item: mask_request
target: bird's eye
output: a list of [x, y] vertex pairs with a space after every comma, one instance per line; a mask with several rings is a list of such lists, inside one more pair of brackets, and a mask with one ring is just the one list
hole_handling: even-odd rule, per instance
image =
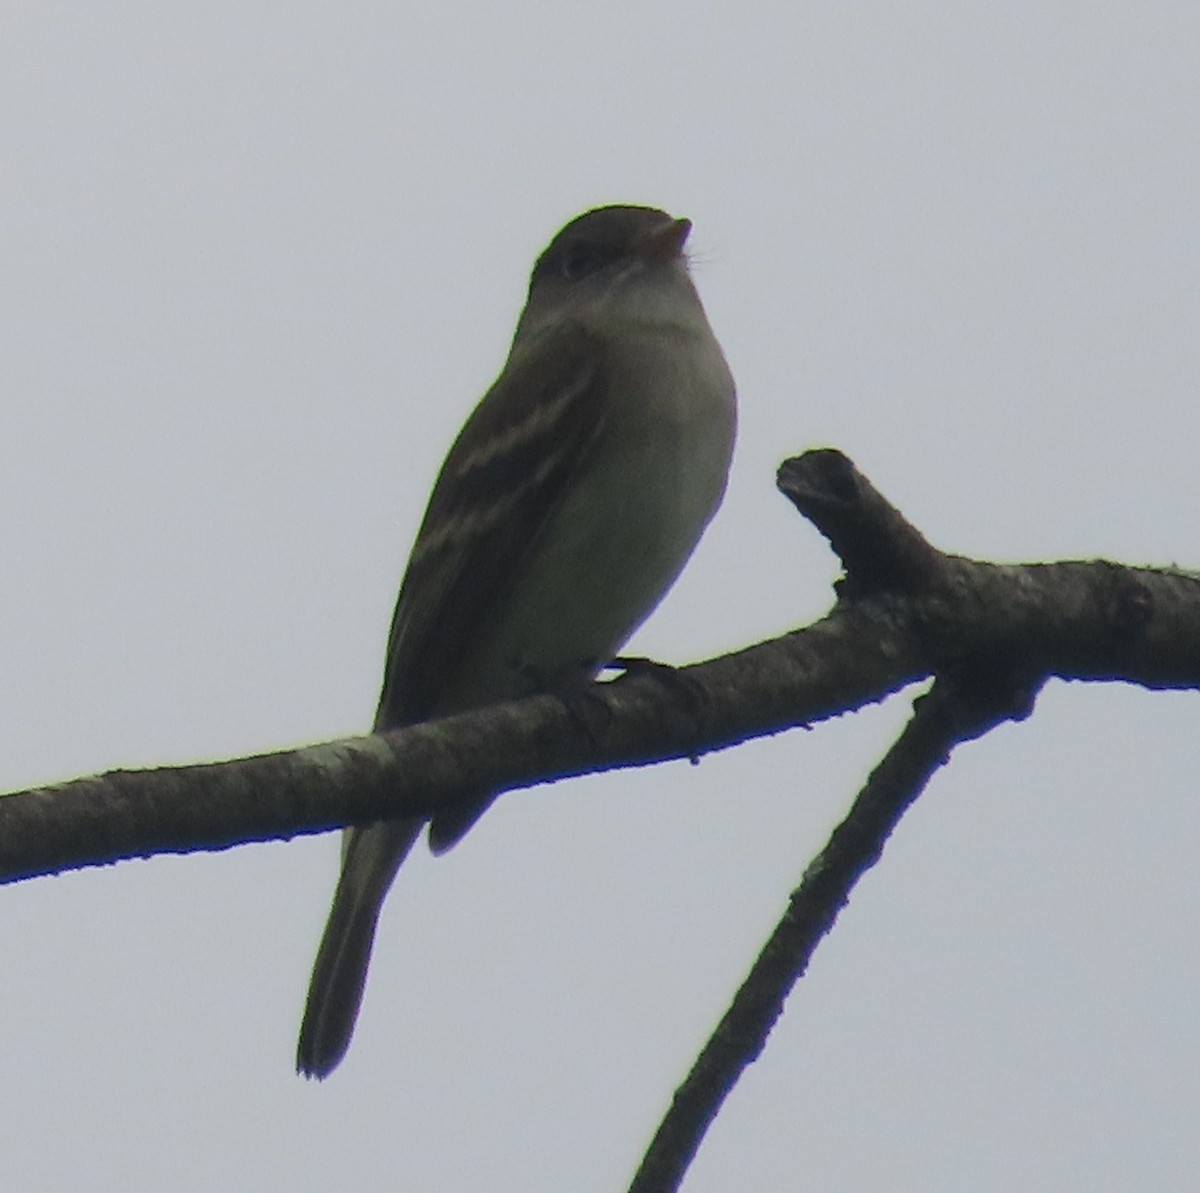
[[578, 280], [595, 272], [605, 264], [609, 257], [597, 246], [585, 243], [578, 243], [568, 248], [561, 261], [561, 274], [567, 280]]

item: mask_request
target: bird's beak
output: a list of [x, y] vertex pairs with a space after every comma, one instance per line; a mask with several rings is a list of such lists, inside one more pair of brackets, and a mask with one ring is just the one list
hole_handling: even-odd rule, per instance
[[682, 256], [684, 245], [693, 225], [689, 219], [681, 218], [668, 221], [642, 236], [635, 249], [638, 256], [648, 263], [655, 264], [664, 264]]

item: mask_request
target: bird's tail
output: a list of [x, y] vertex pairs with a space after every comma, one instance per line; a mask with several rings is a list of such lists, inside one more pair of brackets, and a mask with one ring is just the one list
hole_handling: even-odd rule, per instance
[[425, 823], [420, 818], [387, 821], [347, 831], [341, 871], [328, 920], [316, 958], [298, 1042], [296, 1070], [307, 1077], [324, 1078], [338, 1065], [348, 1048], [362, 999], [373, 940], [382, 903], [396, 873]]

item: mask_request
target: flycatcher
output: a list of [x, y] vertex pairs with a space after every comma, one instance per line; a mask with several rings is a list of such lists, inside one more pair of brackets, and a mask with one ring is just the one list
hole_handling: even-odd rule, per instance
[[[568, 222], [537, 260], [505, 367], [460, 432], [440, 472], [406, 570], [392, 622], [376, 732], [592, 679], [657, 605], [683, 567], [723, 497], [735, 433], [735, 385], [688, 272], [683, 249], [692, 224], [647, 207], [608, 205]], [[348, 1047], [362, 997], [376, 923], [388, 888], [425, 822], [400, 818], [345, 831], [340, 879], [314, 968], [298, 1045], [297, 1070], [323, 1078], [340, 1062]], [[436, 854], [454, 845], [488, 807], [493, 795], [484, 791], [463, 810], [438, 814], [429, 822], [429, 845]]]

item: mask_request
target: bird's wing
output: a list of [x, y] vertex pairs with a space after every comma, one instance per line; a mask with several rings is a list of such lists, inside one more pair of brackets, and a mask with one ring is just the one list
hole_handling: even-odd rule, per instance
[[610, 388], [596, 339], [580, 327], [569, 325], [514, 356], [473, 413], [449, 453], [434, 488], [400, 590], [389, 639], [385, 678], [375, 725], [379, 729], [408, 724], [457, 710], [440, 706], [441, 694], [470, 668], [479, 635], [485, 634], [504, 597], [519, 580], [528, 548], [596, 444], [608, 416]]

